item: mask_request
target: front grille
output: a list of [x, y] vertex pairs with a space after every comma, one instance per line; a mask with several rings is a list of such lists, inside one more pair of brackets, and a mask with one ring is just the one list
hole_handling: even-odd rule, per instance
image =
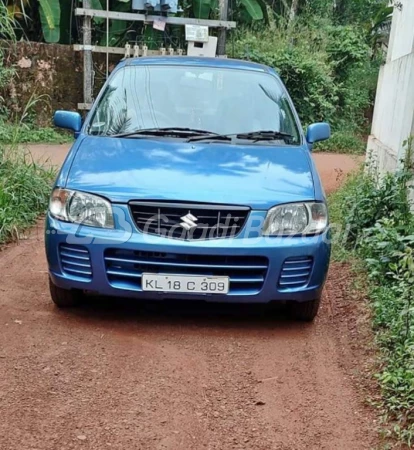
[[237, 236], [241, 230], [248, 216], [250, 209], [249, 207], [219, 205], [153, 202], [138, 202], [134, 201], [129, 204], [133, 219], [138, 229], [142, 232], [177, 239], [196, 240], [225, 238]]
[[90, 279], [92, 278], [92, 270], [89, 252], [87, 248], [78, 245], [64, 244], [60, 244], [59, 249], [59, 253], [62, 270], [69, 275], [72, 275], [83, 278]]
[[268, 260], [264, 257], [247, 256], [197, 255], [140, 251], [117, 249], [106, 249], [104, 256], [107, 276], [109, 282], [114, 288], [141, 291], [141, 278], [143, 273], [173, 274], [178, 275], [227, 276], [230, 278], [230, 287], [229, 294], [257, 294], [261, 289], [265, 279], [268, 267]]
[[313, 258], [309, 256], [303, 257], [294, 257], [286, 259], [283, 264], [278, 284], [279, 288], [285, 289], [294, 288], [300, 288], [305, 286], [308, 284], [313, 265]]

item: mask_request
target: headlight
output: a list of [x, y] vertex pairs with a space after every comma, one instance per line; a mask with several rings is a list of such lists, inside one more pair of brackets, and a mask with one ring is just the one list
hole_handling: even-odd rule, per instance
[[263, 235], [271, 236], [278, 235], [314, 234], [322, 231], [327, 227], [328, 221], [327, 209], [325, 203], [318, 203], [308, 202], [306, 203], [299, 203], [285, 204], [274, 207], [269, 210], [264, 223], [263, 230]]
[[57, 188], [53, 192], [50, 199], [49, 210], [52, 216], [58, 219], [65, 221], [89, 226], [105, 228], [114, 228], [114, 224], [112, 208], [110, 202], [103, 198], [95, 195], [66, 189]]

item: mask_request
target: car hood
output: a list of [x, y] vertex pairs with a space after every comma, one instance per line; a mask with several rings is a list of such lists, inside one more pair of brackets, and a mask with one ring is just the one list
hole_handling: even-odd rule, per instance
[[124, 203], [134, 199], [149, 199], [246, 205], [256, 209], [267, 209], [273, 205], [290, 201], [313, 200], [315, 196], [309, 152], [305, 148], [280, 145], [233, 145], [226, 143], [198, 142], [188, 143], [174, 139], [138, 139], [125, 138], [121, 139], [87, 136], [80, 142], [67, 177], [66, 184], [67, 188], [99, 194], [108, 198], [113, 202]]

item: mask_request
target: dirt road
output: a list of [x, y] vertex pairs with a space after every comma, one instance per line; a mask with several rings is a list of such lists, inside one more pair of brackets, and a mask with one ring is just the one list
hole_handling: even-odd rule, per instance
[[[361, 355], [356, 354], [354, 337], [347, 333], [353, 318], [343, 322], [342, 292], [337, 282], [343, 275], [341, 268], [333, 266], [325, 300], [319, 317], [313, 325], [290, 322], [280, 311], [272, 317], [267, 309], [212, 306], [194, 306], [189, 310], [180, 305], [159, 306], [147, 305], [139, 306], [130, 301], [92, 299], [83, 309], [62, 312], [54, 308], [49, 298], [41, 226], [26, 239], [0, 253], [0, 450], [117, 449], [121, 450], [148, 449], [154, 450], [243, 449], [265, 450], [276, 449], [371, 449], [376, 443], [372, 412], [364, 406], [353, 379], [358, 368], [355, 363]], [[345, 156], [316, 155], [327, 189], [332, 189], [337, 182], [328, 177], [336, 166], [344, 171], [353, 168], [352, 160]]]

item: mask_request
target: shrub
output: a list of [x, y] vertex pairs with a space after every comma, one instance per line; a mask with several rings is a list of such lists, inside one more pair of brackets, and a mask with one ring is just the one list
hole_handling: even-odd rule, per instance
[[[56, 129], [50, 127], [42, 128], [36, 127], [35, 125], [22, 123], [16, 125], [0, 120], [0, 143], [6, 144], [17, 143], [55, 143], [59, 144], [73, 141], [73, 135], [56, 131]], [[18, 130], [16, 135], [16, 129]]]
[[365, 154], [366, 146], [366, 140], [360, 135], [355, 132], [355, 130], [344, 129], [340, 129], [333, 132], [330, 139], [322, 142], [316, 143], [314, 147], [314, 151], [323, 151], [337, 153], [348, 153], [357, 155], [361, 155]]
[[414, 229], [412, 217], [407, 217], [407, 222], [403, 227], [394, 218], [384, 218], [378, 220], [373, 227], [364, 230], [360, 241], [359, 248], [360, 255], [365, 259], [369, 271], [369, 275], [373, 280], [384, 282], [394, 280], [395, 273], [401, 258], [414, 242], [414, 236], [407, 236], [406, 232]]
[[279, 74], [289, 90], [302, 121], [306, 124], [332, 118], [334, 114], [337, 100], [337, 88], [335, 84], [332, 70], [325, 51], [321, 48], [309, 45], [306, 30], [301, 32], [296, 28], [288, 29], [278, 29], [271, 31], [267, 30], [255, 33], [245, 30], [241, 32], [234, 46], [235, 57], [246, 59], [273, 67]]
[[39, 214], [43, 213], [46, 209], [50, 192], [50, 187], [55, 174], [54, 170], [45, 168], [32, 160], [30, 156], [21, 149], [16, 147], [10, 147], [0, 146], [0, 244], [19, 238], [19, 232], [34, 224]]
[[[9, 132], [8, 140], [10, 145], [0, 144], [0, 245], [12, 239], [18, 239], [20, 231], [33, 224], [40, 213], [44, 212], [47, 206], [51, 183], [54, 177], [54, 171], [43, 167], [32, 160], [29, 154], [27, 154], [15, 144], [22, 129], [23, 116], [19, 123], [14, 126], [1, 125], [1, 133]], [[4, 3], [0, 3], [0, 35], [14, 40], [13, 22]], [[0, 47], [0, 88], [11, 79], [13, 71], [3, 66], [2, 53]], [[25, 109], [25, 113], [30, 108], [30, 104]], [[4, 112], [0, 107], [0, 113]]]
[[[9, 15], [8, 10], [5, 4], [2, 1], [0, 4], [0, 37], [13, 40], [14, 38], [14, 22]], [[4, 62], [4, 57], [2, 49], [0, 45], [0, 92], [8, 85], [15, 72], [13, 68], [9, 68], [5, 67]], [[0, 115], [3, 115], [7, 113], [4, 104], [4, 98], [0, 96]]]
[[317, 18], [313, 16], [304, 16], [289, 24], [280, 23], [274, 30], [253, 31], [244, 29], [239, 31], [231, 49], [235, 57], [246, 59], [273, 67], [279, 74], [289, 90], [304, 126], [313, 122], [327, 121], [332, 125], [333, 137], [331, 142], [322, 143], [318, 148], [327, 151], [347, 151], [353, 153], [362, 153], [365, 149], [364, 139], [359, 137], [365, 133], [367, 126], [366, 114], [373, 103], [380, 60], [373, 57], [365, 36], [356, 25], [334, 25], [330, 18]]
[[410, 212], [409, 195], [407, 186], [412, 175], [410, 170], [403, 169], [394, 174], [389, 173], [380, 178], [376, 174], [375, 169], [371, 168], [363, 174], [357, 174], [349, 179], [346, 189], [338, 200], [341, 213], [340, 219], [342, 227], [347, 229], [347, 236], [346, 245], [351, 248], [358, 244], [358, 240], [362, 237], [366, 241], [371, 233], [376, 233], [384, 218], [392, 219], [393, 227], [400, 231], [405, 229], [407, 221], [411, 220], [412, 215]]

